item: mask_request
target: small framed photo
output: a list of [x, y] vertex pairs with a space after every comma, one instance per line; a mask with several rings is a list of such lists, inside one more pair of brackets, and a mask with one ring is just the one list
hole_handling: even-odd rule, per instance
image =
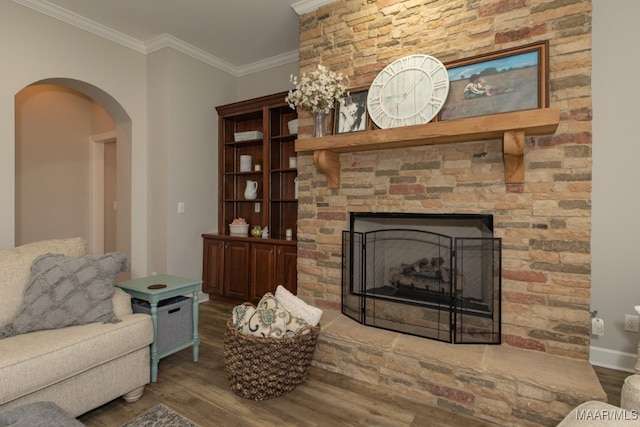
[[500, 51], [444, 64], [449, 75], [450, 87], [447, 99], [439, 115], [439, 120], [445, 120], [548, 107], [548, 41]]
[[344, 96], [340, 102], [338, 102], [335, 109], [334, 127], [334, 134], [340, 134], [369, 130], [367, 108], [367, 103], [368, 87], [366, 88], [358, 88], [350, 91], [349, 95]]

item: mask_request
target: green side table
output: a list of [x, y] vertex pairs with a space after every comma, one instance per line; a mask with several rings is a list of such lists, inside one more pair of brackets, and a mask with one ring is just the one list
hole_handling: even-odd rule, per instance
[[[166, 356], [193, 345], [193, 361], [198, 362], [199, 346], [200, 341], [198, 333], [198, 304], [199, 292], [201, 288], [201, 281], [176, 276], [166, 275], [155, 275], [121, 282], [115, 284], [133, 297], [149, 302], [154, 332], [154, 340], [151, 346], [151, 382], [157, 382], [159, 359]], [[192, 341], [186, 344], [171, 349], [159, 354], [157, 349], [158, 329], [157, 311], [158, 303], [163, 300], [187, 294], [192, 292], [193, 316], [193, 332]]]

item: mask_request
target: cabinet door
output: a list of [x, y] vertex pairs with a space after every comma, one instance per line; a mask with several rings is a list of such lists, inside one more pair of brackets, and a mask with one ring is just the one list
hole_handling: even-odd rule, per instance
[[248, 294], [249, 272], [249, 244], [244, 242], [236, 241], [226, 241], [224, 248], [224, 295], [235, 299], [246, 301]]
[[276, 263], [276, 285], [281, 284], [288, 290], [294, 294], [297, 294], [297, 246], [279, 245], [277, 246]]
[[224, 242], [221, 240], [209, 239], [205, 238], [203, 241], [203, 291], [209, 293], [219, 295], [223, 295], [223, 290]]
[[268, 292], [274, 293], [276, 286], [275, 280], [276, 276], [276, 245], [265, 243], [251, 243], [251, 271], [250, 294], [250, 298], [253, 303], [256, 303]]

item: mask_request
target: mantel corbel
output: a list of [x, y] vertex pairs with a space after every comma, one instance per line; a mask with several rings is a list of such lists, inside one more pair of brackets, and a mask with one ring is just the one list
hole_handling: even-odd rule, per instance
[[505, 131], [503, 137], [503, 158], [505, 174], [505, 180], [506, 184], [524, 184], [524, 156], [525, 132], [522, 128], [521, 130]]
[[339, 188], [340, 184], [340, 174], [341, 170], [340, 163], [339, 154], [328, 150], [316, 150], [314, 153], [314, 162], [317, 169], [327, 177], [327, 184], [328, 188]]

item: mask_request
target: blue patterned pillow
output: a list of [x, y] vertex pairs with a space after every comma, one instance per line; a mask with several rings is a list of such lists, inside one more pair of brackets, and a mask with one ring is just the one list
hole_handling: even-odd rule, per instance
[[244, 334], [262, 337], [269, 337], [282, 338], [294, 336], [297, 332], [307, 324], [305, 320], [295, 317], [285, 309], [281, 305], [278, 301], [271, 293], [266, 293], [256, 307], [249, 305], [236, 306], [234, 309], [233, 322], [235, 327]]

